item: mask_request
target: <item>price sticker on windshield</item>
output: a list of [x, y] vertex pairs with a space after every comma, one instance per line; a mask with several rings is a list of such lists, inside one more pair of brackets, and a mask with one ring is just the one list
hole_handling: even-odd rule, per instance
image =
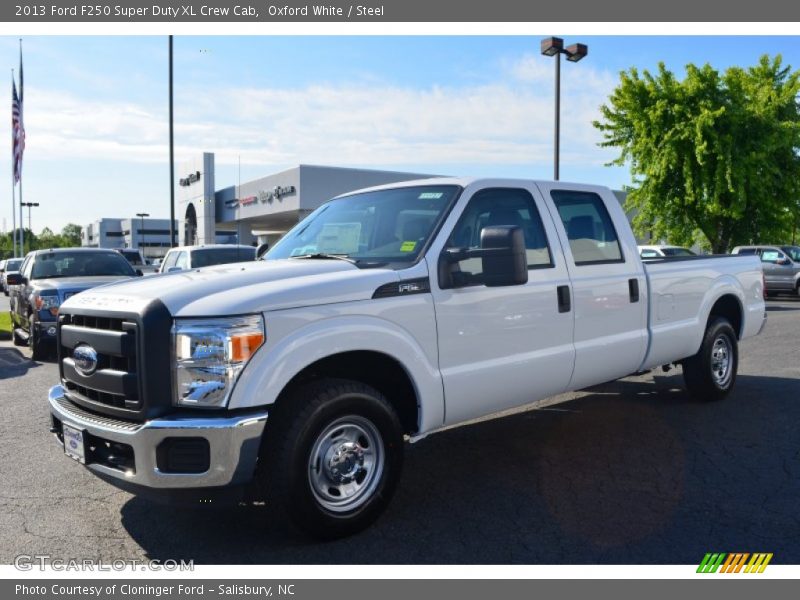
[[443, 192], [424, 192], [419, 195], [418, 199], [439, 199], [443, 196]]

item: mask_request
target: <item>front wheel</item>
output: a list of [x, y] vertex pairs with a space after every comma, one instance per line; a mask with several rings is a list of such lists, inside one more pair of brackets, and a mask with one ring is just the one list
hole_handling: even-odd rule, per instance
[[400, 475], [403, 459], [403, 430], [394, 408], [380, 392], [360, 382], [328, 378], [299, 387], [274, 409], [266, 433], [256, 483], [271, 513], [286, 514], [294, 525], [319, 539], [334, 539], [354, 534], [373, 523], [388, 505]]
[[720, 400], [725, 398], [731, 391], [735, 383], [738, 367], [738, 347], [736, 333], [727, 319], [719, 317], [712, 320], [708, 325], [700, 349], [696, 355], [683, 361], [683, 372], [687, 390], [694, 399], [706, 401]]

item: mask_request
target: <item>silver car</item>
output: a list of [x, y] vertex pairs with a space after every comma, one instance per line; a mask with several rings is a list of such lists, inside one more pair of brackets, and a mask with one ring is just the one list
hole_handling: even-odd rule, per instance
[[789, 245], [784, 246], [772, 245], [755, 245], [751, 246], [738, 246], [733, 249], [732, 254], [743, 254], [758, 255], [761, 259], [767, 294], [774, 295], [781, 293], [792, 293], [800, 296], [800, 247]]

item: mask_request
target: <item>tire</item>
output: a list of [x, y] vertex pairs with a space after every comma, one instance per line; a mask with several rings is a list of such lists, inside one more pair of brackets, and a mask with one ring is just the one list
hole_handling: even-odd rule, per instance
[[39, 336], [35, 320], [32, 315], [29, 318], [29, 328], [28, 345], [31, 352], [31, 359], [34, 361], [41, 361], [46, 355], [46, 350]]
[[256, 477], [256, 491], [264, 499], [271, 518], [281, 523], [287, 517], [294, 526], [319, 539], [330, 540], [355, 534], [372, 524], [386, 508], [394, 492], [402, 470], [403, 454], [403, 430], [397, 415], [388, 400], [376, 389], [356, 381], [327, 378], [300, 387], [276, 405], [268, 423]]
[[709, 321], [700, 349], [696, 355], [683, 361], [683, 374], [687, 390], [693, 399], [703, 401], [715, 401], [724, 399], [734, 387], [738, 368], [738, 347], [736, 334], [728, 319], [717, 317]]

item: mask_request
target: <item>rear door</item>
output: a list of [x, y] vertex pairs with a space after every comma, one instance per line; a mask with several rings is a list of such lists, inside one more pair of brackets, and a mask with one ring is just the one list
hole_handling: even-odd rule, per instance
[[569, 388], [578, 389], [619, 378], [637, 371], [645, 357], [647, 346], [647, 285], [635, 240], [622, 208], [611, 192], [587, 186], [563, 186], [555, 182], [539, 184], [556, 224], [567, 259], [567, 264], [572, 285], [575, 316], [575, 366]]
[[[442, 229], [451, 232], [443, 239], [437, 239], [428, 255], [433, 261], [430, 268], [439, 342], [439, 359], [446, 400], [446, 422], [450, 424], [529, 403], [565, 391], [572, 372], [574, 353], [572, 344], [573, 316], [569, 308], [559, 307], [559, 286], [569, 292], [568, 274], [553, 223], [535, 186], [521, 186], [517, 182], [510, 186], [467, 188]], [[440, 289], [436, 261], [445, 247], [479, 248], [482, 228], [492, 225], [514, 225], [522, 227], [525, 237], [528, 262], [528, 283], [521, 285], [486, 287], [482, 282], [482, 264], [480, 259], [461, 260], [454, 276], [456, 288]]]
[[773, 290], [784, 290], [789, 291], [794, 289], [794, 270], [792, 262], [787, 257], [780, 249], [773, 247], [765, 247], [760, 249], [762, 267], [768, 289]]

